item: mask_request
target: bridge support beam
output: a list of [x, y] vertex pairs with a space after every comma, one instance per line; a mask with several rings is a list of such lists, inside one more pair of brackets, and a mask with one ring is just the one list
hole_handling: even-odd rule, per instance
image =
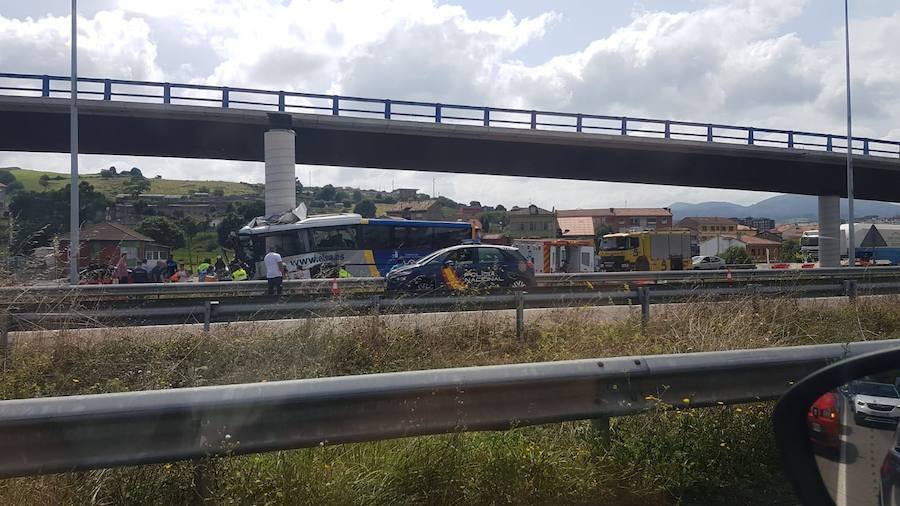
[[821, 267], [839, 267], [841, 255], [840, 240], [840, 196], [818, 196], [818, 203], [819, 237], [818, 239], [819, 253], [819, 261]]
[[264, 133], [265, 179], [265, 207], [266, 217], [291, 211], [296, 207], [295, 172], [295, 132], [290, 129], [272, 129]]

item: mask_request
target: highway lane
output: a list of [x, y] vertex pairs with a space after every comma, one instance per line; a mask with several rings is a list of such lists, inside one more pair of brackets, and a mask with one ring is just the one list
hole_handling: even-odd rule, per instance
[[816, 456], [816, 461], [826, 487], [838, 506], [870, 506], [879, 504], [880, 468], [884, 458], [892, 444], [894, 431], [891, 426], [860, 426], [855, 423], [846, 398], [842, 395], [837, 395], [841, 401], [840, 415], [842, 428], [841, 445], [839, 452], [823, 451]]

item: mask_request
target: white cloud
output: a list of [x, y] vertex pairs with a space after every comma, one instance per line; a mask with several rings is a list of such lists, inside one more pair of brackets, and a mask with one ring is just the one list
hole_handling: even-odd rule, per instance
[[[162, 79], [391, 98], [630, 115], [843, 133], [844, 127], [843, 32], [838, 28], [820, 40], [809, 42], [785, 28], [808, 14], [807, 1], [759, 0], [710, 0], [684, 12], [636, 11], [630, 21], [574, 51], [532, 66], [517, 60], [517, 50], [538, 43], [561, 23], [561, 14], [550, 12], [524, 18], [509, 13], [497, 18], [476, 18], [459, 6], [424, 0], [298, 0], [293, 2], [244, 0], [120, 0], [117, 11], [102, 11], [82, 22], [83, 74], [145, 79]], [[439, 192], [460, 200], [553, 206], [662, 205], [678, 200], [726, 199], [747, 204], [767, 194], [606, 183], [593, 183], [439, 174]], [[894, 56], [900, 44], [900, 8], [894, 15], [856, 19], [852, 21], [855, 133], [875, 137], [900, 138], [900, 62]], [[15, 71], [67, 73], [68, 22], [62, 16], [15, 20], [0, 17], [0, 67]], [[390, 179], [430, 191], [432, 175], [410, 172], [329, 168], [313, 168], [313, 182], [388, 187]], [[257, 164], [165, 160], [165, 176], [236, 177], [261, 179]], [[23, 155], [0, 154], [5, 163], [13, 163]], [[141, 167], [164, 161], [135, 161]], [[157, 47], [171, 48], [158, 55]]]

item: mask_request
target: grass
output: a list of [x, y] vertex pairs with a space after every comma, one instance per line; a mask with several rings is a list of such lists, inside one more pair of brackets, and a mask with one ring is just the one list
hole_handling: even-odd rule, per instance
[[[190, 249], [187, 246], [173, 250], [173, 257], [179, 265], [183, 264], [196, 273], [196, 267], [206, 258], [210, 258], [214, 263], [217, 256], [222, 254], [222, 248], [218, 245], [216, 232], [201, 232], [194, 235], [190, 242]], [[227, 255], [229, 260], [234, 259], [234, 251], [230, 249], [225, 249]]]
[[[203, 187], [207, 188], [211, 191], [222, 189], [225, 195], [256, 195], [260, 193], [256, 186], [244, 183], [221, 181], [196, 181], [165, 179], [154, 179], [152, 172], [148, 171], [145, 175], [151, 183], [151, 189], [144, 193], [175, 195], [189, 195]], [[60, 189], [69, 184], [70, 178], [68, 174], [11, 167], [4, 169], [10, 171], [24, 186], [26, 190], [32, 191], [55, 190]], [[101, 178], [98, 172], [94, 174], [81, 174], [79, 180], [89, 182], [98, 191], [103, 193], [111, 199], [117, 194], [124, 192], [123, 185], [128, 182], [129, 177]], [[50, 179], [46, 188], [39, 184], [41, 175], [47, 175]]]
[[[266, 325], [221, 328], [204, 335], [174, 328], [162, 338], [157, 331], [111, 329], [103, 339], [79, 339], [65, 333], [13, 343], [11, 366], [0, 377], [0, 399], [211, 385], [419, 369], [642, 354], [672, 353], [900, 338], [900, 306], [894, 297], [838, 308], [800, 305], [795, 300], [739, 301], [716, 305], [699, 302], [656, 311], [644, 332], [636, 319], [604, 322], [576, 309], [553, 311], [527, 328], [527, 340], [516, 340], [513, 324], [480, 316], [452, 314], [424, 323], [416, 318], [337, 320], [306, 320], [291, 330], [276, 331]], [[677, 411], [657, 411], [613, 420], [611, 444], [606, 447], [586, 422], [523, 428], [507, 432], [454, 434], [224, 458], [210, 462], [213, 503], [312, 504], [745, 504], [793, 502], [779, 468], [769, 423], [770, 404]], [[183, 503], [193, 499], [192, 470], [188, 463], [167, 464], [0, 481], [0, 504]]]

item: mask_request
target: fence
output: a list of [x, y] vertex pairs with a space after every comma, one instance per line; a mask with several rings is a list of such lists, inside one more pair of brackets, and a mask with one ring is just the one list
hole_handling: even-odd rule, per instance
[[[78, 98], [111, 101], [121, 101], [208, 106], [226, 108], [242, 108], [351, 117], [362, 117], [528, 129], [594, 133], [776, 147], [805, 150], [845, 152], [848, 146], [847, 137], [834, 134], [657, 119], [436, 103], [218, 86], [79, 77]], [[0, 93], [17, 96], [68, 97], [70, 93], [70, 78], [63, 76], [9, 73], [0, 73]], [[851, 145], [855, 154], [900, 158], [900, 142], [868, 138], [853, 137]]]
[[776, 399], [793, 383], [827, 364], [853, 355], [896, 347], [900, 340], [670, 355], [624, 357], [394, 373], [180, 389], [0, 401], [0, 457], [0, 478], [181, 460], [454, 432], [500, 430], [538, 424], [595, 419], [603, 431], [610, 417], [634, 415], [655, 407], [692, 408]]

